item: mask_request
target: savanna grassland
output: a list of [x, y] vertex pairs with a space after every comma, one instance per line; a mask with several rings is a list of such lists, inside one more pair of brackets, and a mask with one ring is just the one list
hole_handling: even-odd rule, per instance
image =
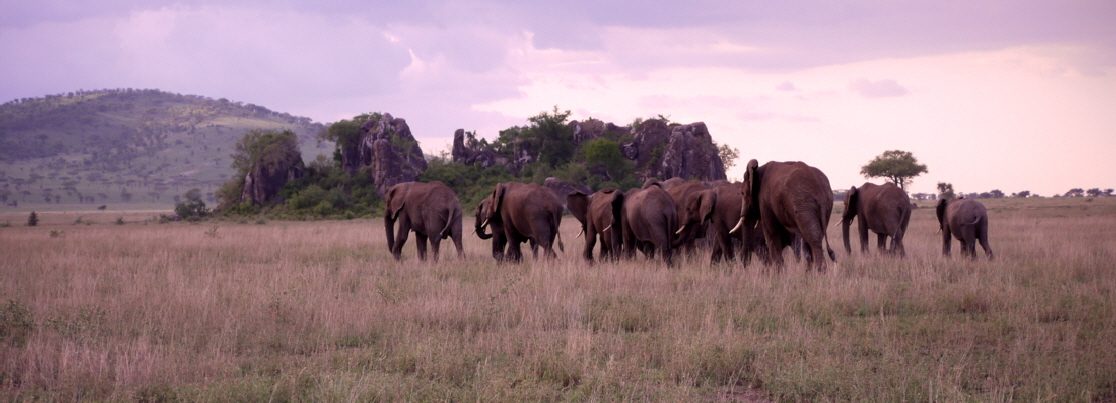
[[75, 214], [41, 213], [39, 227], [25, 227], [26, 213], [0, 214], [0, 264], [0, 397], [16, 401], [1045, 401], [1114, 401], [1116, 393], [1116, 199], [987, 199], [996, 261], [944, 257], [932, 207], [915, 210], [907, 239], [907, 259], [844, 253], [838, 229], [829, 231], [839, 261], [823, 274], [808, 272], [792, 258], [783, 273], [765, 271], [759, 264], [709, 266], [707, 256], [682, 261], [674, 270], [654, 260], [588, 265], [581, 260], [577, 221], [566, 216], [562, 228], [565, 250], [556, 261], [497, 265], [480, 239], [467, 237], [464, 261], [445, 249], [439, 263], [417, 261], [411, 239], [401, 262], [393, 261], [385, 244], [382, 221], [144, 223], [144, 214], [97, 219]]

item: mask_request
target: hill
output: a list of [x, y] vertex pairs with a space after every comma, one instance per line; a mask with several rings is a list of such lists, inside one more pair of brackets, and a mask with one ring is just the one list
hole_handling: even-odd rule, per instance
[[314, 138], [324, 127], [308, 118], [272, 111], [261, 106], [199, 96], [175, 94], [157, 90], [116, 89], [77, 92], [16, 100], [0, 105], [0, 199], [6, 203], [57, 204], [157, 203], [171, 206], [171, 197], [196, 186], [209, 194], [232, 173], [230, 154], [236, 141], [251, 129], [291, 130], [299, 136], [304, 159], [311, 160], [319, 154], [332, 152], [333, 144], [321, 144]]

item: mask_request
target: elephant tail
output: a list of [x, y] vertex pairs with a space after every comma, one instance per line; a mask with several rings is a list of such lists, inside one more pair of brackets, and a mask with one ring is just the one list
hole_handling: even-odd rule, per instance
[[439, 235], [441, 239], [447, 239], [451, 234], [451, 230], [455, 221], [455, 220], [459, 220], [462, 213], [460, 209], [451, 209], [448, 214], [445, 227], [440, 231]]

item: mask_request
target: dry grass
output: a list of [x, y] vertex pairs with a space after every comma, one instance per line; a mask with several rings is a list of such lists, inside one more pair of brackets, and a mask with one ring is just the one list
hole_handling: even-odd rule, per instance
[[[0, 254], [0, 396], [7, 400], [118, 401], [750, 401], [758, 398], [782, 401], [1110, 401], [1116, 398], [1116, 199], [996, 200], [988, 202], [997, 261], [942, 258], [932, 209], [916, 209], [906, 243], [908, 260], [838, 253], [839, 262], [825, 274], [809, 273], [792, 259], [783, 274], [767, 273], [758, 266], [708, 265], [708, 256], [687, 260], [671, 271], [656, 260], [590, 265], [582, 263], [575, 219], [564, 220], [565, 251], [557, 261], [496, 266], [480, 239], [467, 238], [465, 262], [444, 250], [441, 263], [416, 261], [413, 244], [405, 248], [402, 262], [393, 261], [383, 239], [382, 221], [142, 224], [145, 217], [75, 226], [74, 218], [42, 212], [39, 227], [25, 227], [26, 213], [0, 213]], [[839, 246], [840, 235], [831, 230], [830, 241]]]

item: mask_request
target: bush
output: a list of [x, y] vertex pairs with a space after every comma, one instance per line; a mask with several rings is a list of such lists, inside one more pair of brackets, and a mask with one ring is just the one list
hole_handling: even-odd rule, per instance
[[36, 213], [32, 211], [29, 216], [27, 222], [27, 226], [35, 226], [38, 224], [39, 220]]
[[181, 219], [188, 220], [197, 220], [208, 214], [208, 210], [201, 196], [201, 189], [195, 188], [186, 192], [184, 201], [175, 204], [175, 212]]

